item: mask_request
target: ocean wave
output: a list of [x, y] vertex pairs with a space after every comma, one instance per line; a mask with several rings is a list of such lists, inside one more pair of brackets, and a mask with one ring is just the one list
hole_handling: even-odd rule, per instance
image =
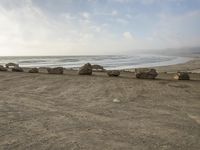
[[77, 59], [73, 59], [68, 58], [64, 59], [58, 60], [58, 62], [79, 62], [81, 60]]
[[48, 62], [45, 60], [20, 60], [22, 61], [18, 61], [18, 63], [39, 63]]
[[142, 67], [150, 67], [167, 65], [176, 64], [188, 61], [189, 60], [188, 58], [180, 57], [169, 56], [149, 55], [144, 55], [124, 56], [118, 56], [120, 55], [112, 56], [108, 55], [109, 56], [58, 56], [53, 57], [53, 56], [49, 57], [51, 56], [44, 57], [46, 56], [38, 57], [0, 57], [0, 64], [5, 64], [9, 62], [12, 62], [20, 64], [20, 66], [25, 67], [57, 67], [61, 66], [67, 68], [76, 68], [81, 66], [86, 63], [90, 62], [92, 64], [96, 64], [104, 66], [105, 69], [124, 69]]

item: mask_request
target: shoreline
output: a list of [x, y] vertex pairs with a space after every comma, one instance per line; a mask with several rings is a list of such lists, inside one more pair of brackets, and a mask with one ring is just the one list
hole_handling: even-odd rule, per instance
[[[169, 65], [158, 66], [152, 67], [145, 67], [148, 68], [154, 68], [159, 72], [165, 72], [174, 73], [178, 71], [182, 71], [194, 73], [200, 73], [200, 57], [198, 57], [194, 58], [196, 57], [191, 58], [190, 56], [191, 60], [187, 61], [187, 62], [175, 64]], [[132, 69], [123, 69], [121, 70], [133, 72], [135, 68], [130, 68]]]
[[[123, 59], [124, 55], [121, 59], [119, 56], [119, 63], [117, 59], [111, 60], [113, 59], [112, 57], [107, 60], [107, 58], [106, 57], [105, 61], [103, 57], [101, 61], [95, 61], [91, 59], [87, 60], [87, 58], [82, 59], [76, 58], [71, 58], [67, 56], [60, 57], [60, 61], [57, 57], [54, 61], [49, 60], [48, 57], [46, 58], [35, 57], [26, 59], [22, 57], [17, 57], [13, 59], [3, 59], [0, 61], [0, 65], [4, 65], [7, 63], [12, 62], [20, 65], [21, 67], [26, 68], [35, 68], [33, 67], [42, 68], [46, 67], [44, 68], [50, 67], [48, 68], [55, 67], [62, 67], [67, 69], [71, 69], [78, 70], [78, 68], [87, 63], [95, 64], [103, 66], [106, 70], [130, 70], [134, 68], [143, 68], [158, 67], [176, 65], [186, 63], [191, 60], [196, 59], [192, 56], [166, 56], [166, 59], [165, 57], [161, 55], [151, 54], [140, 54], [142, 55], [129, 56], [125, 56], [128, 58]], [[78, 63], [69, 61], [70, 62], [65, 62], [61, 63], [63, 58], [64, 58], [67, 60], [80, 60], [77, 62]], [[147, 61], [145, 63], [144, 59], [146, 59], [147, 57]], [[44, 63], [39, 63], [42, 62]]]
[[[153, 68], [156, 69], [157, 73], [158, 73], [157, 80], [162, 80], [164, 81], [168, 80], [172, 81], [176, 79], [173, 78], [176, 73], [180, 71], [183, 72], [188, 72], [190, 76], [190, 80], [193, 81], [200, 81], [200, 67], [199, 69], [200, 63], [200, 58], [198, 57], [199, 58], [195, 58], [192, 60], [182, 64], [171, 65], [167, 66], [151, 67], [149, 68]], [[8, 76], [12, 75], [16, 75], [15, 74], [20, 76], [27, 75], [31, 77], [40, 76], [44, 76], [42, 75], [49, 76], [55, 76], [50, 74], [49, 74], [46, 67], [41, 67], [37, 69], [39, 69], [39, 73], [28, 73], [31, 68], [27, 67], [23, 67], [21, 68], [25, 71], [23, 72], [12, 72], [12, 68], [8, 69], [7, 73], [5, 72], [0, 72], [2, 74], [8, 75]], [[76, 68], [76, 70], [72, 68], [64, 68], [63, 67], [64, 71], [62, 75], [55, 75], [56, 77], [60, 78], [65, 78], [66, 76], [70, 76], [75, 79], [78, 78], [82, 78], [82, 76], [80, 75], [78, 75], [78, 71]], [[119, 70], [121, 73], [119, 78], [130, 79], [136, 79], [135, 74], [135, 68], [131, 68], [133, 69], [123, 69]], [[106, 70], [93, 70], [93, 72], [92, 76], [87, 76], [87, 78], [94, 78], [98, 77], [103, 79], [108, 77], [107, 72]]]
[[118, 70], [131, 70], [135, 68], [154, 68], [159, 67], [170, 66], [175, 65], [184, 64], [193, 60], [197, 58], [191, 57], [185, 57], [179, 56], [181, 57], [178, 57], [175, 59], [170, 60], [166, 61], [151, 63], [142, 64], [136, 65], [131, 66], [133, 67], [129, 66], [125, 67]]
[[[175, 64], [169, 65], [157, 66], [153, 66], [149, 65], [149, 67], [140, 67], [125, 69], [111, 69], [114, 70], [119, 70], [123, 72], [123, 71], [128, 72], [134, 72], [136, 68], [152, 68], [156, 69], [158, 73], [175, 73], [179, 71], [187, 72], [192, 73], [200, 73], [200, 57], [192, 58], [190, 56], [190, 60], [186, 62], [182, 63]], [[64, 68], [65, 71], [78, 71], [79, 68], [77, 67], [75, 68]], [[49, 68], [47, 67], [38, 67], [41, 72], [46, 72], [46, 68]], [[25, 71], [26, 72], [30, 69], [35, 67], [23, 67], [22, 65], [22, 67]], [[94, 72], [104, 72], [102, 71], [94, 70]], [[110, 69], [109, 69], [107, 70], [112, 70]], [[9, 70], [11, 71], [10, 68]]]
[[164, 71], [173, 72], [182, 71], [194, 73], [200, 73], [200, 59], [199, 57], [197, 58], [193, 58], [193, 60], [187, 61], [189, 62], [179, 64], [164, 66], [155, 67], [155, 69], [157, 69], [159, 71]]

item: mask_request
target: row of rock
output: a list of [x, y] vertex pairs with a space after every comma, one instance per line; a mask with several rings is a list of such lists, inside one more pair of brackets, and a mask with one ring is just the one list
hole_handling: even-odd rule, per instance
[[[78, 74], [81, 75], [92, 75], [93, 69], [94, 67], [92, 66], [95, 66], [90, 64], [90, 63], [88, 63], [79, 68]], [[119, 76], [120, 75], [120, 71], [116, 70], [112, 70], [114, 71], [107, 71], [108, 76]], [[98, 65], [94, 65], [96, 66], [100, 67]], [[101, 69], [105, 70], [106, 69], [100, 68]]]
[[[47, 68], [48, 73], [51, 74], [63, 74], [64, 72], [64, 68], [62, 67], [59, 67], [55, 68]], [[15, 66], [10, 69], [12, 69], [12, 72], [24, 72], [23, 68], [22, 68], [18, 66]], [[32, 73], [39, 73], [39, 69], [37, 68], [32, 68], [27, 72]], [[10, 68], [10, 67], [5, 67], [1, 65], [0, 66], [0, 71], [8, 71], [8, 68]]]
[[[136, 78], [141, 79], [155, 79], [158, 75], [157, 71], [155, 70], [157, 69], [141, 68], [137, 68], [139, 69], [135, 69], [135, 72]], [[78, 74], [81, 75], [92, 75], [92, 71], [93, 69], [91, 64], [89, 63], [86, 64], [80, 68]], [[181, 80], [190, 80], [189, 74], [185, 72], [179, 72], [175, 75], [174, 79]], [[108, 72], [107, 70], [107, 75], [111, 77], [113, 76], [114, 77], [120, 76], [120, 71], [118, 70], [109, 70]]]
[[[15, 66], [11, 68], [13, 72], [23, 72], [24, 71], [21, 67], [17, 66]], [[9, 66], [8, 68], [7, 66], [5, 67], [1, 65], [0, 66], [0, 71], [8, 71]]]
[[6, 71], [10, 68], [11, 68], [13, 72], [23, 72], [24, 71], [21, 67], [20, 68], [18, 64], [13, 63], [9, 63], [5, 65], [5, 67], [1, 65], [0, 66], [0, 71]]
[[[140, 69], [135, 69], [135, 72], [136, 78], [141, 79], [155, 79], [158, 75], [157, 71], [155, 69], [143, 68], [138, 68]], [[98, 65], [91, 65], [89, 62], [81, 67], [80, 68], [78, 72], [79, 75], [92, 75], [93, 70], [98, 70], [105, 71], [105, 70], [102, 66]], [[6, 67], [0, 65], [0, 71], [7, 71], [9, 67], [10, 68], [11, 68], [13, 72], [24, 72], [24, 70], [17, 64], [13, 63], [9, 63], [5, 65]], [[64, 68], [62, 67], [58, 67], [54, 68], [47, 68], [47, 72], [50, 74], [63, 74], [64, 72]], [[181, 80], [190, 80], [189, 74], [185, 72], [179, 72], [175, 75], [174, 79]], [[108, 72], [107, 70], [107, 75], [111, 77], [115, 77], [120, 76], [120, 71], [118, 70], [109, 70]], [[27, 72], [32, 73], [39, 73], [39, 69], [37, 68], [32, 68]]]
[[[155, 79], [158, 75], [157, 71], [155, 70], [157, 69], [142, 68], [138, 68], [140, 69], [135, 69], [135, 72], [136, 78], [141, 79]], [[90, 64], [88, 64], [90, 63], [86, 64], [80, 68], [78, 73], [80, 74], [78, 75], [92, 75], [92, 69]], [[186, 72], [178, 72], [174, 77], [174, 79], [179, 80], [190, 80], [190, 77], [188, 73]], [[120, 76], [120, 71], [118, 70], [108, 70], [107, 73], [107, 75], [111, 77], [115, 77]]]

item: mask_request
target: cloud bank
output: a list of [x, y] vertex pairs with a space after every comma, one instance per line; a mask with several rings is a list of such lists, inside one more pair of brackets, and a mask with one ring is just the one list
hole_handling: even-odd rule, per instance
[[52, 0], [17, 0], [0, 0], [0, 55], [62, 55], [115, 54], [124, 54], [128, 51], [134, 51], [142, 49], [151, 49], [176, 48], [194, 46], [200, 46], [200, 31], [199, 27], [200, 23], [200, 2], [196, 0], [186, 1], [188, 0], [132, 0], [76, 0], [60, 0], [56, 1]]

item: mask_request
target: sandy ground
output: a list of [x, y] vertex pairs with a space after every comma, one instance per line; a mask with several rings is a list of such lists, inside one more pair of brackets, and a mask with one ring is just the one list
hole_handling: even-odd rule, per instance
[[[174, 74], [167, 74], [161, 73], [156, 80], [143, 80], [135, 79], [134, 74], [126, 72], [122, 73], [121, 77], [108, 77], [103, 73], [95, 73], [91, 76], [78, 76], [75, 71], [66, 71], [64, 75], [50, 75], [43, 73], [37, 74], [4, 72], [0, 72], [0, 149], [25, 150], [29, 149], [38, 150], [54, 150], [58, 149], [69, 150], [148, 150], [200, 150], [200, 74], [191, 74], [191, 81], [176, 81], [171, 79]], [[118, 103], [113, 103], [114, 98], [121, 101]]]

